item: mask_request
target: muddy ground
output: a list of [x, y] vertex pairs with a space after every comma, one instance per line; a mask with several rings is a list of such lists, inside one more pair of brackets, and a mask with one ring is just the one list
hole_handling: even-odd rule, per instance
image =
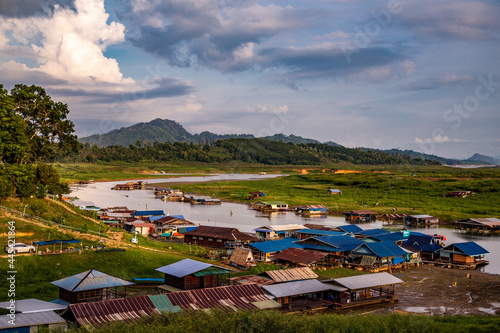
[[451, 269], [425, 265], [391, 273], [406, 282], [396, 287], [395, 291], [399, 302], [384, 306], [387, 310], [406, 311], [416, 313], [443, 315], [472, 314], [476, 315], [485, 314], [500, 315], [500, 275], [484, 273], [476, 270], [467, 270]]

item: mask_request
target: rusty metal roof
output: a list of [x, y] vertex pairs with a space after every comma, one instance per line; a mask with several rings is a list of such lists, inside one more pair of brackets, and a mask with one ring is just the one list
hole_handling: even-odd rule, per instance
[[244, 309], [255, 310], [279, 307], [280, 305], [275, 302], [271, 301], [271, 297], [267, 295], [255, 284], [227, 286], [176, 292], [163, 295], [147, 296], [142, 296], [87, 303], [72, 304], [67, 311], [71, 311], [79, 324], [85, 326], [103, 326], [109, 322], [122, 321], [132, 321], [155, 314], [161, 314], [161, 311], [176, 312], [183, 310], [202, 310], [216, 308], [229, 308], [233, 310]]
[[270, 285], [276, 283], [272, 279], [256, 275], [249, 275], [245, 276], [241, 276], [230, 278], [231, 281], [242, 285], [245, 284], [250, 284], [254, 283], [261, 287], [265, 285]]
[[281, 270], [277, 270], [269, 271], [263, 273], [267, 275], [277, 283], [295, 281], [303, 280], [314, 279], [318, 278], [318, 275], [312, 271], [312, 269], [308, 267], [302, 267], [296, 268]]
[[127, 281], [107, 274], [101, 272], [93, 269], [75, 275], [51, 282], [53, 284], [63, 289], [73, 292], [88, 290], [102, 289], [104, 288], [124, 286], [133, 285], [133, 283]]
[[235, 228], [220, 227], [210, 226], [198, 226], [197, 228], [184, 234], [186, 235], [207, 237], [216, 238], [233, 241], [235, 240], [248, 241], [257, 241], [257, 238], [247, 234], [241, 232]]
[[147, 296], [139, 296], [137, 297], [123, 298], [111, 300], [85, 303], [71, 304], [69, 309], [73, 314], [78, 324], [82, 326], [93, 326], [100, 327], [110, 322], [121, 321], [133, 321], [154, 314], [161, 315], [160, 311], [155, 306], [151, 299]]
[[274, 259], [277, 259], [292, 262], [292, 263], [308, 265], [313, 263], [327, 256], [328, 254], [323, 252], [311, 250], [295, 248], [288, 248], [273, 256]]

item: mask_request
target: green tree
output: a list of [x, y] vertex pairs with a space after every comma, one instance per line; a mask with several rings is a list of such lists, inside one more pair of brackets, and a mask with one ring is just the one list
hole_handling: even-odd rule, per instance
[[27, 156], [28, 150], [28, 139], [26, 135], [26, 126], [21, 116], [17, 115], [14, 111], [15, 105], [14, 100], [8, 95], [7, 90], [3, 89], [3, 85], [0, 85], [0, 162], [9, 163], [19, 163]]
[[26, 126], [26, 134], [28, 138], [29, 150], [30, 154], [29, 158], [31, 161], [52, 160], [58, 155], [64, 155], [77, 153], [81, 147], [74, 132], [74, 125], [70, 120], [66, 119], [69, 112], [67, 104], [53, 101], [43, 88], [34, 85], [30, 86], [18, 84], [11, 91], [11, 97], [15, 104], [15, 112], [22, 117]]

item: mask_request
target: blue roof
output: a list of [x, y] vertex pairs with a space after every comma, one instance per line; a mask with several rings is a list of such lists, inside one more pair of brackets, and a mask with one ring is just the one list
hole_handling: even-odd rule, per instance
[[301, 244], [296, 243], [298, 239], [294, 238], [282, 238], [284, 239], [273, 241], [267, 241], [249, 244], [248, 245], [264, 253], [270, 253], [277, 252], [293, 247], [298, 248], [302, 248]]
[[385, 230], [376, 228], [377, 229], [370, 229], [362, 230], [354, 233], [361, 235], [368, 236], [376, 236], [385, 234], [389, 234], [390, 232]]
[[144, 211], [136, 211], [134, 214], [134, 216], [164, 216], [165, 214], [163, 210], [146, 210]]
[[412, 232], [407, 240], [403, 244], [417, 249], [421, 251], [428, 252], [435, 252], [443, 248], [438, 244], [434, 242], [434, 237], [432, 236], [416, 232]]
[[154, 222], [160, 219], [168, 216], [179, 219], [185, 219], [183, 215], [162, 215], [158, 216], [153, 216], [149, 217], [149, 221]]
[[453, 246], [454, 246], [469, 256], [473, 256], [486, 254], [491, 253], [476, 243], [472, 241], [468, 241], [470, 242], [455, 243], [448, 246], [446, 248]]
[[299, 233], [312, 235], [329, 236], [342, 236], [346, 233], [343, 232], [326, 230], [308, 229], [303, 229], [296, 232]]
[[390, 241], [394, 242], [403, 241], [407, 239], [408, 239], [408, 237], [404, 237], [403, 234], [403, 232], [393, 232], [391, 233], [378, 235], [374, 236], [369, 236], [372, 238], [379, 241]]
[[337, 252], [345, 252], [345, 249], [344, 249], [337, 247], [326, 245], [306, 243], [302, 243], [302, 241], [300, 244], [303, 249], [316, 250], [320, 251]]
[[190, 259], [185, 259], [175, 263], [158, 268], [156, 270], [163, 273], [177, 277], [183, 277], [200, 271], [208, 268], [213, 267], [219, 268], [225, 270], [228, 272], [231, 270], [225, 268], [210, 264]]
[[132, 285], [133, 283], [127, 281], [116, 277], [114, 277], [96, 270], [92, 269], [75, 275], [51, 282], [53, 284], [61, 288], [69, 291], [74, 292], [89, 290], [101, 289], [110, 287], [114, 287]]
[[345, 251], [351, 251], [360, 245], [364, 243], [364, 242], [360, 240], [350, 236], [320, 236], [314, 238], [318, 240], [331, 246], [343, 249]]
[[344, 225], [337, 227], [340, 229], [346, 232], [350, 233], [354, 233], [364, 230], [357, 225], [352, 224], [350, 225]]
[[390, 242], [365, 243], [361, 245], [352, 251], [353, 253], [367, 255], [374, 255], [381, 258], [398, 256], [407, 255], [407, 252], [394, 243], [389, 241]]

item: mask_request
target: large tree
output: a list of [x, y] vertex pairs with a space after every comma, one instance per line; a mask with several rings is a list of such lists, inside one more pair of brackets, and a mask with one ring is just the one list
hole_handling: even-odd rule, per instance
[[49, 161], [58, 156], [63, 156], [68, 154], [77, 153], [81, 147], [74, 132], [74, 124], [66, 118], [69, 112], [67, 104], [53, 101], [43, 88], [34, 85], [30, 86], [18, 84], [11, 91], [11, 97], [15, 103], [14, 108], [16, 114], [22, 117], [26, 127], [26, 132], [30, 154], [28, 158], [31, 161]]
[[26, 133], [27, 129], [22, 117], [14, 112], [15, 104], [11, 96], [9, 96], [7, 90], [3, 89], [3, 85], [0, 85], [0, 162], [9, 163], [20, 163], [28, 154], [28, 139]]

